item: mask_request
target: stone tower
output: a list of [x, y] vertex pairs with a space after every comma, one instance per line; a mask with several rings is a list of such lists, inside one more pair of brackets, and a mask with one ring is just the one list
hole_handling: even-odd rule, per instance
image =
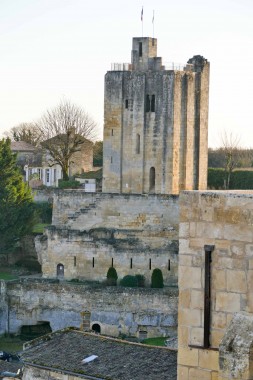
[[103, 192], [120, 193], [137, 193], [178, 194], [180, 190], [207, 189], [207, 155], [209, 76], [209, 62], [201, 56], [193, 56], [184, 67], [172, 65], [168, 68], [162, 64], [162, 58], [157, 57], [157, 39], [147, 37], [133, 38], [131, 64], [114, 64], [111, 71], [108, 71], [105, 77], [104, 119], [104, 156], [103, 179]]

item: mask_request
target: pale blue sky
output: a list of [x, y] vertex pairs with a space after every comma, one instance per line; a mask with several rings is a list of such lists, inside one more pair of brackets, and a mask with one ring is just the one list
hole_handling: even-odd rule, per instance
[[0, 134], [21, 122], [30, 122], [39, 118], [45, 110], [54, 106], [64, 97], [81, 106], [92, 115], [99, 125], [101, 138], [103, 125], [103, 97], [104, 75], [110, 68], [112, 62], [130, 62], [132, 37], [142, 35], [141, 9], [144, 5], [144, 36], [152, 36], [152, 14], [155, 9], [155, 36], [158, 40], [158, 55], [163, 57], [163, 62], [175, 62], [184, 63], [194, 55], [199, 54], [210, 60], [211, 68], [210, 83], [209, 146], [219, 146], [221, 131], [226, 130], [240, 136], [241, 145], [253, 148], [253, 126], [251, 112], [253, 108], [253, 0], [183, 0], [179, 1], [157, 0], [98, 1], [74, 0], [0, 0]]

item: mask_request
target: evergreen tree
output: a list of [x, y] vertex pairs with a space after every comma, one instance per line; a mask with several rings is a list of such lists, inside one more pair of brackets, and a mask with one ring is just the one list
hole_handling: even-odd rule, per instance
[[107, 284], [112, 286], [116, 286], [117, 285], [117, 281], [118, 277], [116, 269], [114, 267], [110, 267], [107, 272]]
[[31, 231], [32, 226], [34, 219], [34, 204], [30, 190], [23, 181], [22, 176], [16, 164], [16, 154], [11, 153], [10, 144], [10, 138], [0, 140], [0, 254], [8, 254], [13, 248], [18, 239], [19, 239]]
[[164, 286], [163, 280], [163, 276], [162, 272], [159, 268], [155, 268], [152, 273], [151, 280], [151, 287], [154, 288], [163, 288]]

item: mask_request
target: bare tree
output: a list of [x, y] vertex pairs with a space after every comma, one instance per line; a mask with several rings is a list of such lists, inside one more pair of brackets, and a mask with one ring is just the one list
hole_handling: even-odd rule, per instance
[[8, 131], [4, 133], [6, 137], [8, 137], [13, 141], [23, 141], [35, 146], [38, 146], [41, 140], [41, 133], [39, 129], [35, 123], [21, 123], [18, 125], [13, 127]]
[[69, 168], [74, 154], [84, 148], [86, 144], [95, 139], [97, 130], [97, 126], [93, 119], [81, 108], [67, 101], [62, 101], [60, 104], [51, 110], [47, 110], [40, 120], [37, 125], [42, 135], [43, 142], [41, 143], [42, 147], [46, 149], [50, 155], [51, 159], [51, 165], [58, 164], [61, 166], [63, 173], [63, 179], [66, 180], [69, 178]]
[[225, 175], [226, 173], [225, 181], [224, 185], [225, 189], [229, 189], [231, 177], [231, 174], [236, 167], [237, 167], [239, 163], [241, 158], [241, 154], [242, 150], [241, 150], [239, 145], [240, 139], [238, 136], [234, 136], [231, 132], [229, 135], [226, 131], [224, 131], [221, 137], [224, 152], [225, 156]]

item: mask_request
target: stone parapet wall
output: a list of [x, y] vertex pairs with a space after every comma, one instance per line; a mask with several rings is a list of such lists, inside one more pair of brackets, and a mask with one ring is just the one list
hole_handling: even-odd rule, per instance
[[139, 230], [150, 228], [157, 230], [164, 228], [169, 225], [178, 226], [178, 196], [168, 195], [115, 194], [101, 193], [85, 193], [84, 190], [57, 190], [54, 191], [53, 217], [52, 224], [56, 226], [64, 226], [72, 229], [83, 230], [100, 227]]
[[140, 329], [146, 329], [148, 336], [174, 335], [177, 324], [177, 297], [178, 293], [176, 288], [156, 289], [95, 286], [54, 281], [40, 280], [31, 280], [13, 281], [6, 283], [6, 294], [9, 304], [8, 319], [6, 314], [1, 314], [0, 324], [1, 328], [0, 334], [7, 332], [3, 321], [9, 325], [9, 333], [18, 333], [22, 325], [35, 325], [42, 321], [48, 321], [53, 331], [71, 326], [79, 328], [82, 324], [82, 312], [87, 311], [91, 312], [90, 321], [90, 329], [94, 323], [101, 325], [101, 333], [116, 336], [120, 333], [130, 335], [137, 336]]
[[[178, 380], [202, 379], [211, 380], [224, 377], [219, 373], [219, 353], [218, 349], [227, 327], [235, 312], [245, 311], [253, 314], [253, 300], [252, 296], [253, 278], [253, 192], [193, 192], [182, 192], [180, 196], [179, 259], [179, 303], [178, 318], [179, 322], [178, 331], [179, 346], [178, 367]], [[215, 246], [211, 256], [211, 275], [210, 279], [211, 287], [211, 321], [209, 334], [210, 348], [203, 350], [204, 334], [204, 289], [205, 271], [204, 260], [205, 254], [204, 245]]]
[[39, 189], [33, 190], [33, 193], [34, 201], [39, 203], [40, 202], [47, 202], [52, 203], [53, 199], [54, 192], [54, 188], [45, 188], [43, 189]]

